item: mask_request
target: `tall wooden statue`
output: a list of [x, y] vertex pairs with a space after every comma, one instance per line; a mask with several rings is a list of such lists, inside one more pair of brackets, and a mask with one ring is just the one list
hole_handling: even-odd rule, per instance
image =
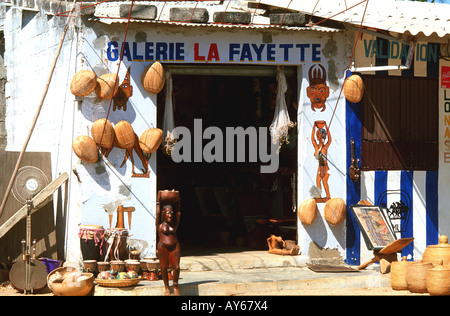
[[180, 218], [180, 195], [178, 191], [173, 191], [165, 190], [163, 191], [158, 191], [156, 217], [156, 228], [159, 240], [157, 246], [157, 256], [160, 262], [161, 272], [165, 288], [165, 295], [170, 295], [169, 278], [169, 269], [172, 269], [173, 273], [173, 295], [180, 295], [178, 287], [178, 283], [180, 271], [180, 245], [177, 238], [177, 230]]

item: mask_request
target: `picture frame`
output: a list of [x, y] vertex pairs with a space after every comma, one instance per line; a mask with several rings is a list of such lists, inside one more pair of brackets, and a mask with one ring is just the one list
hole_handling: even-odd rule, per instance
[[350, 209], [357, 222], [367, 246], [368, 250], [380, 250], [393, 242], [397, 239], [390, 222], [382, 208], [378, 206], [373, 206], [356, 204], [350, 206]]

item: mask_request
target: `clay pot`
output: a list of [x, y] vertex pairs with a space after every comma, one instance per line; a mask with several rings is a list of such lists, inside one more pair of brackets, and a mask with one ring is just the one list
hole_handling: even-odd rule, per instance
[[82, 135], [77, 137], [74, 141], [72, 145], [72, 148], [74, 152], [77, 156], [79, 158], [83, 161], [87, 163], [92, 163], [97, 162], [98, 158], [98, 151], [97, 146], [94, 140], [90, 137], [85, 135]]
[[114, 134], [114, 129], [110, 121], [104, 118], [95, 121], [91, 128], [91, 135], [94, 140], [99, 147], [106, 148], [111, 148], [113, 144], [115, 133]]
[[304, 201], [300, 204], [298, 212], [298, 216], [301, 222], [305, 225], [310, 225], [313, 223], [317, 216], [318, 208], [315, 199], [311, 198]]
[[356, 103], [360, 102], [362, 98], [364, 89], [363, 82], [360, 76], [356, 75], [351, 75], [351, 76], [346, 79], [345, 79], [343, 87], [343, 93], [345, 97], [349, 102]]
[[77, 96], [83, 97], [88, 95], [93, 92], [97, 84], [97, 77], [95, 73], [89, 70], [84, 69], [77, 72], [73, 77], [70, 86], [71, 93]]
[[391, 267], [391, 287], [395, 290], [408, 290], [408, 285], [406, 282], [406, 271], [409, 266], [412, 263], [407, 261], [406, 256], [403, 256], [403, 260], [402, 261], [398, 261], [392, 262]]
[[410, 264], [406, 271], [405, 279], [408, 286], [408, 291], [415, 293], [427, 293], [427, 273], [429, 269], [433, 268], [433, 264], [428, 262], [424, 262], [420, 259], [418, 262], [414, 262]]
[[141, 83], [144, 89], [149, 92], [155, 94], [159, 93], [163, 88], [165, 83], [164, 70], [161, 64], [157, 61], [147, 67], [143, 72], [141, 76]]
[[133, 129], [130, 123], [126, 121], [120, 121], [115, 125], [114, 130], [116, 138], [116, 139], [120, 148], [132, 148], [135, 142], [136, 137]]
[[163, 132], [161, 129], [157, 128], [150, 128], [143, 132], [139, 139], [139, 145], [144, 153], [151, 153], [157, 150], [161, 144], [162, 142], [162, 136]]
[[123, 272], [125, 271], [125, 262], [120, 260], [115, 260], [110, 262], [111, 268], [112, 271]]
[[444, 267], [450, 263], [450, 246], [448, 243], [448, 237], [442, 234], [439, 238], [439, 243], [436, 245], [431, 245], [426, 248], [423, 254], [422, 260], [425, 262], [430, 262], [436, 265], [439, 261], [441, 258], [443, 262]]
[[97, 267], [99, 272], [106, 271], [110, 270], [110, 262], [104, 261], [100, 262], [97, 262]]
[[435, 264], [434, 268], [427, 270], [427, 291], [432, 295], [450, 295], [450, 267], [443, 265], [443, 260], [441, 259]]
[[327, 222], [331, 225], [337, 225], [343, 221], [345, 219], [346, 215], [346, 205], [343, 199], [339, 198], [333, 198], [329, 200], [325, 203], [324, 210], [324, 216]]
[[117, 92], [119, 85], [119, 79], [117, 75], [113, 73], [109, 73], [101, 76], [97, 78], [97, 83], [95, 89], [96, 96], [104, 100], [111, 99]]

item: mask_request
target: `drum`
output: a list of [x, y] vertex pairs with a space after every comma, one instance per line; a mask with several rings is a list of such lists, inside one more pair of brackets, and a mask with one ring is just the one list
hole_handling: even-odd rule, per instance
[[[120, 229], [110, 228], [105, 231], [104, 238], [106, 242], [107, 249], [109, 249], [109, 260], [111, 261], [120, 260], [124, 260], [128, 259], [127, 239], [128, 235], [128, 230], [124, 229]], [[107, 260], [107, 258], [104, 259]]]
[[104, 231], [103, 226], [97, 225], [81, 225], [79, 231], [78, 235], [80, 239], [80, 244], [83, 260], [90, 260], [103, 261], [102, 258], [103, 253], [102, 249], [103, 245], [103, 239]]

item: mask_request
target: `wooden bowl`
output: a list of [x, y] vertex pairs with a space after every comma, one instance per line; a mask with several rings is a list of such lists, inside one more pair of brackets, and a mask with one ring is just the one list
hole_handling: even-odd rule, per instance
[[54, 295], [59, 296], [84, 296], [88, 295], [91, 291], [93, 287], [94, 283], [94, 273], [82, 273], [77, 269], [73, 267], [62, 267], [54, 270], [47, 276], [47, 285]]

